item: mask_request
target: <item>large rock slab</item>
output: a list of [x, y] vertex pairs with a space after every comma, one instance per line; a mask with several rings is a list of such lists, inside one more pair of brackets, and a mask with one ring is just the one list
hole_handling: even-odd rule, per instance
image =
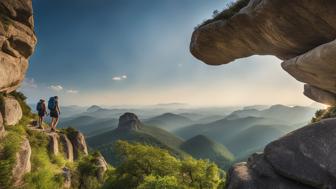
[[240, 58], [248, 57], [254, 55], [273, 55], [283, 60], [282, 66], [287, 72], [300, 81], [306, 83], [316, 88], [306, 89], [305, 95], [314, 100], [329, 105], [335, 105], [336, 87], [336, 60], [335, 56], [336, 50], [336, 21], [335, 17], [336, 1], [332, 0], [315, 1], [311, 0], [250, 0], [247, 6], [243, 8], [230, 18], [224, 18], [219, 15], [196, 28], [192, 36], [190, 47], [191, 53], [197, 58], [208, 64], [215, 65], [225, 64]]
[[313, 188], [282, 177], [274, 172], [271, 165], [267, 162], [262, 154], [255, 154], [251, 157], [250, 157], [247, 163], [245, 162], [236, 164], [229, 170], [227, 179], [226, 188], [229, 189], [313, 189]]
[[301, 55], [283, 62], [282, 65], [283, 69], [287, 71], [291, 75], [298, 80], [302, 82], [307, 83], [312, 86], [314, 86], [329, 92], [336, 94], [336, 55], [335, 57], [336, 51], [336, 39], [334, 41], [321, 45]]
[[191, 41], [190, 50], [193, 55], [206, 63], [216, 65], [228, 63], [238, 58], [247, 57], [253, 55], [274, 55], [282, 59], [287, 59], [295, 57], [312, 49], [319, 45], [332, 41], [336, 38], [336, 22], [334, 12], [336, 8], [336, 2], [333, 0], [326, 0], [320, 1], [308, 0], [250, 0], [249, 4], [234, 16], [228, 19], [211, 19], [208, 23], [197, 28], [194, 32]]
[[5, 124], [11, 126], [17, 124], [21, 119], [23, 114], [22, 111], [21, 107], [19, 103], [14, 97], [8, 96], [7, 97], [3, 97], [3, 102], [2, 102], [4, 107], [2, 108], [4, 108], [2, 113], [4, 121]]
[[31, 154], [31, 147], [29, 143], [28, 139], [25, 138], [21, 144], [19, 150], [16, 155], [16, 160], [13, 169], [12, 173], [13, 177], [13, 186], [17, 187], [23, 184], [23, 179], [25, 174], [30, 172], [31, 170], [31, 164], [30, 160]]
[[14, 90], [19, 87], [24, 78], [26, 71], [28, 67], [28, 59], [32, 54], [34, 50], [37, 40], [34, 31], [33, 17], [32, 2], [31, 0], [1, 0], [0, 3], [0, 92], [4, 92], [8, 93]]
[[290, 179], [318, 188], [336, 188], [336, 119], [326, 119], [314, 124], [309, 125], [293, 132], [269, 144], [265, 149], [265, 156], [267, 160], [272, 166], [275, 171], [279, 174]]
[[304, 95], [305, 95], [310, 98], [317, 102], [318, 102], [329, 105], [334, 106], [336, 105], [336, 94], [319, 88], [317, 87], [312, 86], [308, 84], [305, 84], [304, 87]]

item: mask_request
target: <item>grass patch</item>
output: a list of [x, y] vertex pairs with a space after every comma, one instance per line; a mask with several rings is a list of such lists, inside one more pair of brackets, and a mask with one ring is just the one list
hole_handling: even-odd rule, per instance
[[4, 189], [8, 189], [12, 188], [12, 172], [16, 159], [16, 153], [19, 151], [21, 143], [23, 142], [24, 137], [26, 133], [25, 125], [27, 122], [28, 118], [24, 117], [17, 125], [13, 126], [5, 126], [6, 128], [6, 133], [5, 137], [1, 140], [0, 145], [0, 185]]
[[23, 139], [22, 135], [14, 130], [7, 130], [7, 133], [4, 139], [1, 141], [0, 146], [0, 185], [1, 185], [3, 189], [8, 189], [12, 188], [12, 172], [16, 159], [16, 154], [18, 151], [23, 140]]
[[61, 169], [64, 164], [65, 160], [61, 156], [52, 158], [49, 156], [48, 149], [48, 136], [44, 133], [37, 131], [28, 130], [28, 138], [30, 142], [32, 149], [31, 164], [32, 162], [32, 169], [31, 173], [27, 174], [25, 178], [25, 184], [26, 182], [25, 188], [46, 189], [57, 189], [62, 187], [63, 183], [63, 179]]
[[243, 8], [247, 6], [250, 1], [251, 0], [237, 0], [234, 2], [232, 2], [227, 5], [226, 9], [225, 9], [222, 11], [221, 12], [217, 10], [213, 11], [213, 18], [205, 21], [201, 24], [198, 26], [194, 28], [197, 29], [198, 27], [206, 25], [214, 21], [219, 20], [227, 20], [229, 19], [237, 13]]

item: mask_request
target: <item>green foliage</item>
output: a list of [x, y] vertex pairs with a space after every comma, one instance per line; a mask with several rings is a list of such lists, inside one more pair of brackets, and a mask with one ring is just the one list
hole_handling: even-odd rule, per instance
[[137, 188], [178, 188], [211, 189], [217, 188], [221, 181], [220, 176], [220, 171], [216, 165], [204, 160], [197, 160], [190, 158], [180, 160], [171, 155], [167, 150], [165, 150], [151, 146], [144, 145], [137, 143], [133, 144], [123, 141], [118, 141], [116, 144], [116, 152], [121, 161], [121, 165], [117, 167], [113, 176], [111, 176], [104, 188], [130, 188], [128, 189]]
[[[217, 10], [213, 11], [213, 19], [210, 19], [203, 22], [200, 26], [201, 26], [205, 25], [217, 20], [227, 20], [233, 16], [237, 13], [243, 8], [247, 6], [250, 1], [251, 0], [235, 0], [237, 1], [228, 4], [226, 9], [221, 12]], [[198, 26], [194, 29], [197, 29], [199, 26]]]
[[96, 189], [101, 188], [103, 184], [107, 178], [102, 178], [100, 181], [98, 177], [100, 167], [97, 166], [96, 161], [97, 157], [101, 156], [98, 152], [94, 152], [94, 153], [87, 155], [89, 156], [82, 157], [82, 159], [78, 162], [77, 167], [73, 169], [72, 174], [73, 174], [72, 178], [75, 182], [72, 183], [72, 187], [74, 188], [89, 189]]
[[15, 129], [8, 130], [7, 128], [7, 133], [5, 137], [1, 140], [0, 145], [0, 184], [1, 188], [6, 189], [11, 188], [12, 182], [12, 172], [13, 166], [15, 162], [15, 158], [16, 154], [20, 147], [20, 145], [23, 140], [23, 138], [19, 131], [20, 130], [13, 130]]
[[[32, 151], [31, 159], [32, 169], [31, 173], [27, 174], [25, 178], [26, 185], [25, 186], [26, 188], [47, 189], [57, 189], [62, 187], [63, 183], [63, 178], [60, 174], [60, 170], [62, 165], [58, 162], [52, 161], [52, 159], [48, 153], [48, 136], [44, 133], [37, 131], [27, 130], [27, 134], [29, 141], [31, 145]], [[58, 160], [63, 162], [66, 160], [62, 160]]]
[[311, 123], [313, 123], [321, 121], [323, 119], [332, 118], [336, 118], [336, 106], [331, 106], [333, 107], [329, 107], [323, 110], [320, 110], [316, 111], [315, 115], [316, 116], [312, 118]]
[[176, 177], [170, 176], [159, 177], [157, 176], [150, 175], [146, 177], [145, 177], [144, 181], [136, 188], [139, 189], [182, 189], [187, 187], [181, 186], [180, 186]]
[[190, 158], [188, 158], [182, 161], [182, 163], [181, 170], [183, 174], [182, 178], [184, 182], [188, 184], [189, 188], [212, 189], [217, 188], [221, 181], [218, 167], [213, 163], [208, 162], [210, 161], [204, 160], [197, 160]]

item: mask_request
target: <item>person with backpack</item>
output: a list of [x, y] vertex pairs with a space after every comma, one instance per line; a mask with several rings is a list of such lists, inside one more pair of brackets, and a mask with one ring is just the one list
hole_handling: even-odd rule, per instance
[[43, 125], [41, 124], [43, 124], [44, 116], [47, 115], [46, 107], [45, 102], [45, 100], [41, 99], [40, 100], [37, 104], [36, 109], [37, 110], [39, 119], [38, 120], [38, 125], [40, 129], [43, 129]]
[[50, 128], [51, 126], [51, 131], [54, 132], [56, 131], [56, 127], [58, 123], [59, 120], [60, 110], [58, 103], [58, 96], [53, 96], [55, 97], [51, 97], [48, 102], [48, 108], [50, 111], [50, 117], [52, 118]]

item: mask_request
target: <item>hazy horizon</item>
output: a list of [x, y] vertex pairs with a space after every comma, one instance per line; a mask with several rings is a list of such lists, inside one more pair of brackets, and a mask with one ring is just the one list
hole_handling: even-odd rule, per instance
[[38, 99], [56, 95], [60, 96], [60, 104], [65, 105], [74, 105], [89, 106], [93, 104], [111, 106], [136, 106], [151, 105], [163, 103], [184, 103], [196, 106], [245, 106], [259, 104], [309, 105], [314, 102], [302, 95], [303, 84], [294, 79], [282, 70], [279, 59], [271, 56], [255, 56], [238, 60], [231, 64], [219, 66], [208, 66], [194, 58], [189, 51], [190, 37], [194, 27], [211, 17], [213, 11], [220, 7], [224, 8], [228, 1], [212, 0], [207, 1], [197, 0], [164, 0], [159, 2], [152, 0], [146, 0], [139, 2], [127, 1], [95, 0], [75, 1], [55, 0], [48, 1], [34, 0], [34, 5], [36, 32], [39, 40], [35, 53], [31, 59], [27, 77], [21, 89], [28, 97], [28, 103], [35, 103]]

